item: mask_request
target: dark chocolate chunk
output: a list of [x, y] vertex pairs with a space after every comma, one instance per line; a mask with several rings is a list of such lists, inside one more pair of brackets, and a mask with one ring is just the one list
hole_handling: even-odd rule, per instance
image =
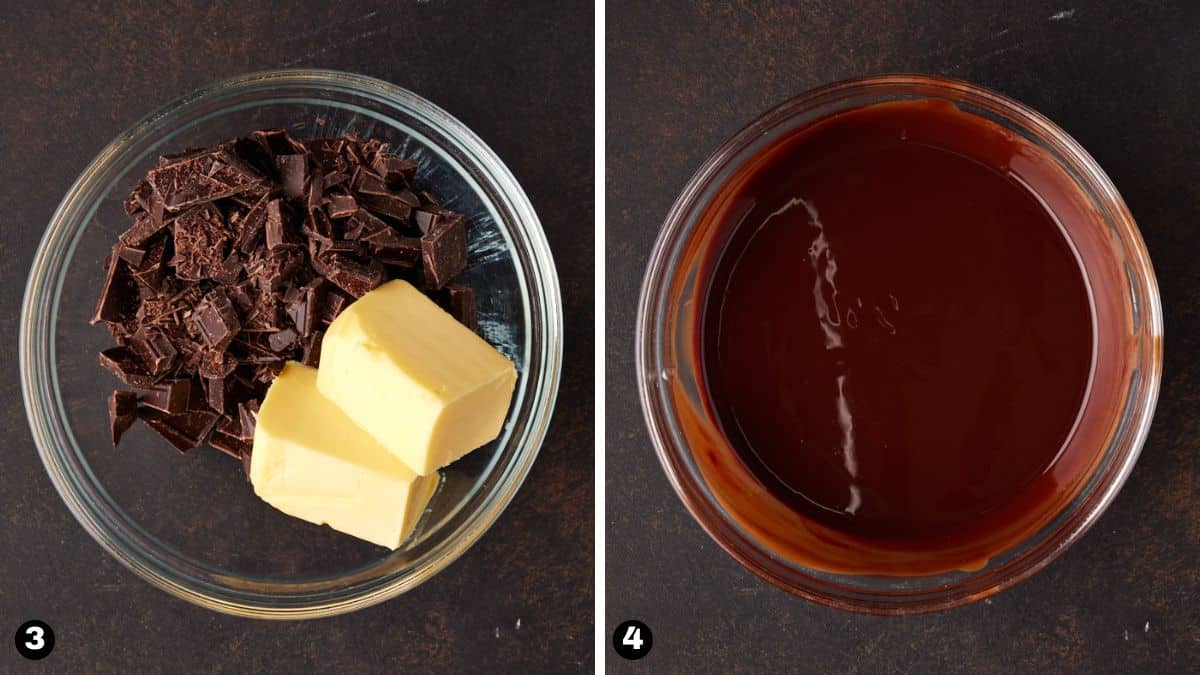
[[166, 274], [167, 260], [167, 248], [172, 239], [161, 237], [150, 243], [140, 263], [134, 270], [133, 274], [136, 280], [146, 288], [151, 289], [158, 289]]
[[138, 415], [144, 422], [181, 452], [186, 452], [204, 443], [213, 429], [219, 417], [216, 413], [209, 411], [191, 411], [176, 415], [170, 415], [151, 408], [139, 408]]
[[218, 350], [224, 350], [237, 334], [241, 326], [236, 310], [225, 292], [217, 288], [207, 295], [197, 308], [193, 320], [193, 327], [208, 347]]
[[147, 179], [158, 194], [162, 196], [166, 211], [177, 212], [195, 205], [207, 203], [253, 189], [261, 184], [260, 177], [225, 152], [205, 152], [190, 154], [172, 161], [153, 170], [148, 174]]
[[146, 253], [145, 249], [131, 247], [121, 242], [116, 246], [116, 255], [134, 268], [141, 264], [144, 258]]
[[203, 352], [198, 371], [199, 375], [205, 378], [224, 378], [232, 375], [238, 364], [238, 359], [234, 356], [225, 351], [220, 351], [214, 349]]
[[358, 210], [358, 205], [354, 197], [349, 195], [332, 195], [330, 199], [328, 214], [331, 218], [338, 219], [347, 218], [353, 215]]
[[304, 195], [304, 187], [308, 180], [308, 161], [305, 155], [297, 154], [277, 155], [275, 160], [280, 173], [283, 193], [288, 199], [296, 199]]
[[395, 184], [406, 184], [411, 183], [418, 168], [418, 163], [414, 160], [405, 159], [393, 154], [379, 154], [372, 163], [373, 170], [387, 182]]
[[303, 233], [311, 239], [316, 239], [321, 243], [326, 243], [334, 237], [336, 233], [334, 225], [324, 211], [318, 208], [310, 210], [304, 224]]
[[359, 208], [356, 212], [349, 220], [346, 226], [345, 238], [351, 240], [357, 239], [371, 234], [389, 229], [388, 224], [375, 216], [365, 209]]
[[179, 414], [188, 411], [188, 402], [191, 395], [191, 381], [187, 379], [176, 379], [174, 380], [165, 380], [147, 387], [141, 387], [137, 388], [140, 403], [172, 415]]
[[382, 177], [372, 171], [360, 168], [354, 175], [351, 182], [351, 188], [358, 193], [358, 198], [367, 195], [387, 196], [390, 192], [388, 186]]
[[265, 225], [267, 214], [268, 195], [264, 195], [252, 206], [250, 210], [237, 221], [237, 232], [236, 247], [243, 253], [249, 254], [254, 251], [262, 235]]
[[288, 300], [286, 310], [291, 319], [295, 328], [301, 336], [308, 336], [315, 330], [321, 309], [324, 289], [324, 281], [318, 278], [298, 290], [292, 298]]
[[114, 347], [101, 351], [99, 357], [100, 365], [112, 373], [125, 384], [136, 387], [143, 387], [152, 386], [156, 379], [146, 368], [141, 359], [128, 347], [123, 345]]
[[439, 289], [443, 287], [467, 266], [466, 232], [464, 221], [460, 216], [455, 218], [439, 218], [433, 227], [421, 237], [424, 278], [430, 289]]
[[355, 298], [359, 298], [380, 285], [385, 281], [385, 273], [380, 264], [365, 265], [358, 263], [347, 257], [334, 254], [327, 262], [329, 273], [324, 275], [329, 280]]
[[406, 222], [412, 214], [412, 207], [404, 202], [398, 195], [390, 194], [379, 195], [360, 193], [358, 198], [363, 207], [377, 214], [390, 217], [402, 222]]
[[315, 331], [310, 335], [304, 339], [301, 363], [308, 366], [317, 367], [319, 363], [321, 348], [323, 341], [324, 331]]
[[240, 403], [237, 406], [241, 432], [242, 439], [253, 439], [256, 426], [257, 416], [260, 404], [256, 401], [253, 400]]
[[126, 321], [134, 317], [137, 311], [140, 296], [135, 280], [127, 262], [120, 258], [113, 258], [109, 265], [96, 310], [91, 322], [93, 324], [103, 321], [115, 323]]
[[137, 396], [134, 392], [126, 390], [114, 390], [110, 395], [108, 401], [108, 407], [112, 445], [117, 446], [122, 435], [130, 428], [137, 418]]
[[394, 231], [390, 229], [372, 236], [366, 240], [376, 258], [386, 264], [407, 268], [413, 268], [421, 263], [422, 249], [421, 240], [417, 238], [397, 235]]
[[266, 237], [267, 247], [272, 250], [286, 246], [298, 246], [300, 242], [293, 231], [288, 222], [290, 218], [290, 211], [277, 199], [269, 201], [267, 205], [266, 230]]
[[346, 295], [335, 289], [330, 289], [327, 294], [322, 313], [322, 320], [328, 324], [332, 322], [345, 308], [351, 301]]
[[456, 282], [446, 286], [444, 290], [444, 308], [461, 323], [472, 330], [477, 330], [477, 320], [475, 296], [474, 290], [470, 287]]
[[219, 413], [228, 414], [235, 413], [237, 403], [245, 394], [245, 388], [236, 377], [218, 376], [216, 377], [204, 377], [203, 382], [206, 406]]
[[436, 212], [423, 209], [414, 211], [413, 216], [414, 221], [423, 234], [429, 232], [431, 228], [435, 225], [439, 218], [439, 214]]
[[221, 264], [217, 272], [213, 274], [212, 279], [221, 285], [228, 286], [235, 284], [238, 280], [244, 268], [244, 264], [241, 256], [235, 251], [229, 254]]
[[212, 435], [209, 439], [209, 444], [214, 448], [240, 461], [243, 454], [249, 451], [247, 443], [243, 440], [233, 435], [217, 430]]
[[268, 335], [268, 343], [273, 350], [277, 352], [281, 352], [292, 349], [298, 337], [298, 332], [291, 328], [285, 328]]
[[154, 376], [158, 376], [167, 373], [174, 363], [178, 352], [164, 331], [157, 329], [148, 329], [144, 327], [128, 339], [128, 345], [145, 365], [147, 372]]
[[134, 247], [139, 247], [154, 235], [163, 229], [167, 225], [161, 220], [156, 222], [147, 214], [138, 214], [133, 225], [127, 230], [119, 236], [119, 241], [127, 246]]

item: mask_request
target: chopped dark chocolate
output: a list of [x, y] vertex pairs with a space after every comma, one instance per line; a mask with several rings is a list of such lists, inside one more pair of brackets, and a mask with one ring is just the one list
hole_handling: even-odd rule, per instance
[[141, 213], [136, 218], [133, 225], [121, 235], [118, 240], [128, 246], [135, 247], [140, 246], [154, 235], [163, 229], [167, 225], [160, 218], [157, 222], [149, 214]]
[[181, 452], [185, 453], [205, 442], [219, 418], [216, 413], [209, 411], [191, 411], [176, 415], [170, 415], [151, 408], [139, 408], [138, 415], [144, 422]]
[[127, 262], [120, 258], [115, 258], [110, 261], [95, 313], [91, 321], [94, 324], [102, 321], [116, 323], [127, 321], [135, 315], [138, 308], [139, 294], [136, 282]]
[[308, 160], [305, 155], [297, 154], [278, 155], [275, 159], [280, 173], [282, 184], [282, 190], [285, 196], [290, 199], [299, 198], [304, 192], [304, 187], [308, 180]]
[[138, 332], [130, 336], [127, 341], [129, 346], [142, 361], [149, 373], [154, 376], [163, 375], [171, 369], [178, 352], [165, 332], [159, 329], [149, 329], [143, 326]]
[[261, 184], [261, 178], [251, 170], [226, 153], [203, 151], [197, 154], [190, 154], [174, 160], [151, 171], [147, 177], [154, 190], [162, 196], [166, 210], [176, 212], [197, 204], [207, 203], [253, 189]]
[[324, 335], [324, 331], [315, 331], [303, 340], [303, 353], [301, 359], [301, 363], [308, 366], [315, 367], [319, 366], [320, 353]]
[[413, 215], [413, 219], [422, 234], [427, 233], [439, 219], [439, 214], [433, 211], [423, 209], [414, 211]]
[[406, 203], [399, 195], [392, 194], [376, 195], [359, 192], [358, 198], [363, 207], [377, 214], [393, 218], [402, 222], [408, 220], [412, 213], [412, 207]]
[[197, 308], [193, 320], [193, 327], [208, 347], [218, 350], [224, 350], [232, 341], [241, 327], [237, 312], [226, 293], [218, 288], [207, 295]]
[[354, 261], [351, 257], [340, 255], [332, 255], [327, 263], [330, 272], [324, 275], [329, 280], [355, 298], [359, 298], [380, 285], [386, 280], [385, 273], [381, 265], [376, 262], [372, 264], [362, 264]]
[[[346, 218], [352, 216], [357, 211], [358, 207], [357, 203], [354, 197], [349, 195], [331, 195], [328, 214], [331, 218], [338, 219]], [[327, 181], [326, 188], [330, 187]]]
[[332, 322], [345, 308], [350, 303], [350, 299], [342, 293], [336, 289], [332, 289], [328, 292], [322, 314], [322, 320], [328, 324]]
[[248, 451], [247, 443], [243, 440], [233, 435], [218, 430], [213, 433], [209, 440], [209, 444], [214, 448], [236, 459], [240, 460], [243, 454]]
[[452, 218], [439, 217], [433, 227], [422, 235], [421, 239], [424, 276], [427, 285], [432, 289], [440, 289], [465, 268], [467, 263], [466, 234], [464, 220], [460, 216]]
[[288, 222], [290, 218], [290, 212], [280, 199], [269, 200], [267, 205], [266, 228], [266, 240], [268, 248], [273, 250], [285, 246], [298, 246], [300, 242], [293, 232]]
[[110, 430], [114, 444], [139, 417], [181, 452], [205, 443], [241, 460], [248, 474], [257, 409], [269, 386], [289, 359], [317, 367], [325, 329], [352, 301], [391, 278], [403, 277], [421, 285], [446, 309], [466, 325], [474, 326], [474, 298], [471, 288], [450, 282], [466, 262], [465, 227], [462, 217], [439, 206], [438, 198], [415, 183], [419, 162], [391, 153], [386, 143], [349, 136], [301, 141], [281, 129], [270, 129], [204, 149], [191, 149], [166, 157], [135, 186], [123, 205], [132, 222], [104, 261], [105, 279], [93, 321], [103, 323], [118, 344], [100, 353], [100, 364], [134, 391], [122, 389], [109, 396]]
[[259, 405], [258, 401], [251, 400], [251, 401], [239, 403], [237, 407], [241, 433], [241, 438], [246, 439], [253, 439], [256, 426], [257, 416]]
[[172, 415], [180, 414], [188, 410], [188, 404], [191, 394], [191, 381], [187, 379], [176, 379], [174, 380], [165, 380], [149, 386], [137, 388], [138, 397], [141, 404]]
[[116, 346], [100, 352], [99, 357], [100, 365], [112, 373], [125, 384], [136, 387], [152, 386], [156, 379], [146, 368], [141, 359], [127, 346]]
[[398, 235], [390, 229], [375, 234], [366, 240], [376, 258], [385, 264], [408, 268], [416, 267], [421, 263], [422, 251], [421, 239]]
[[380, 154], [372, 163], [373, 170], [389, 183], [396, 184], [406, 184], [411, 183], [418, 168], [418, 163], [414, 160], [406, 159], [390, 154]]
[[115, 390], [109, 395], [108, 406], [111, 436], [112, 442], [114, 446], [118, 445], [121, 437], [132, 425], [137, 420], [137, 396], [135, 392], [126, 390]]
[[443, 306], [458, 321], [473, 331], [477, 329], [477, 318], [474, 289], [458, 282], [447, 285], [443, 292], [444, 301]]

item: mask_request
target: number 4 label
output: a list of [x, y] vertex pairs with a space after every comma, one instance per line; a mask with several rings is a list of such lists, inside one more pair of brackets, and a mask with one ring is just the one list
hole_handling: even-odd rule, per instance
[[634, 660], [642, 658], [651, 650], [653, 643], [653, 636], [651, 630], [645, 623], [635, 620], [627, 620], [618, 625], [613, 634], [613, 645], [616, 652], [625, 659]]

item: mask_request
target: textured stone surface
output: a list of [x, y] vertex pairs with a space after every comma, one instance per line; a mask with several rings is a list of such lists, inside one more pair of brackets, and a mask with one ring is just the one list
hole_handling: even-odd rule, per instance
[[[1193, 3], [1101, 0], [1085, 3], [866, 1], [785, 3], [608, 3], [607, 320], [607, 633], [624, 618], [641, 618], [655, 631], [654, 651], [641, 662], [607, 659], [612, 672], [1198, 672], [1200, 665], [1200, 443], [1196, 406], [1200, 390], [1200, 315], [1197, 311], [1200, 202], [1200, 110], [1195, 82], [1200, 81], [1200, 9]], [[941, 614], [902, 619], [864, 617], [816, 607], [767, 585], [722, 552], [690, 517], [663, 476], [642, 424], [634, 380], [632, 339], [637, 292], [647, 257], [666, 211], [691, 174], [720, 143], [763, 111], [812, 87], [845, 78], [889, 71], [920, 71], [959, 77], [1001, 90], [1050, 116], [1090, 150], [1121, 190], [1144, 233], [1159, 279], [1166, 318], [1165, 374], [1158, 412], [1140, 461], [1120, 495], [1094, 528], [1063, 557], [1025, 583], [982, 603]]]
[[[592, 420], [593, 286], [593, 15], [590, 8], [552, 2], [459, 4], [409, 1], [397, 3], [100, 3], [8, 3], [0, 27], [0, 237], [0, 326], [9, 346], [0, 356], [5, 442], [0, 484], [0, 626], [7, 637], [29, 617], [47, 620], [58, 634], [54, 653], [36, 665], [39, 672], [437, 672], [479, 671], [592, 672], [593, 485]], [[15, 350], [21, 294], [36, 245], [57, 203], [81, 170], [108, 141], [148, 110], [214, 79], [285, 65], [330, 67], [363, 73], [397, 83], [433, 100], [472, 127], [512, 169], [541, 216], [559, 267], [566, 308], [566, 359], [557, 412], [541, 456], [509, 509], [475, 547], [434, 579], [400, 598], [350, 615], [321, 621], [276, 623], [236, 619], [197, 608], [151, 587], [103, 553], [68, 513], [39, 462], [22, 410]], [[0, 652], [0, 672], [32, 672], [35, 666], [17, 656], [8, 637]], [[97, 374], [97, 397], [112, 381]]]

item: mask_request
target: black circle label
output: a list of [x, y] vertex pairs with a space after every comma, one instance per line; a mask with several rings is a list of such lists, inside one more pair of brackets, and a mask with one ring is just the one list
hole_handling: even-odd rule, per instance
[[642, 658], [648, 654], [653, 644], [653, 637], [650, 628], [643, 622], [636, 620], [626, 620], [617, 626], [612, 639], [614, 648], [619, 655], [626, 659], [635, 660]]
[[15, 645], [18, 652], [27, 659], [38, 660], [48, 656], [53, 650], [55, 643], [54, 632], [46, 622], [38, 620], [31, 620], [22, 624], [17, 630], [15, 637]]

